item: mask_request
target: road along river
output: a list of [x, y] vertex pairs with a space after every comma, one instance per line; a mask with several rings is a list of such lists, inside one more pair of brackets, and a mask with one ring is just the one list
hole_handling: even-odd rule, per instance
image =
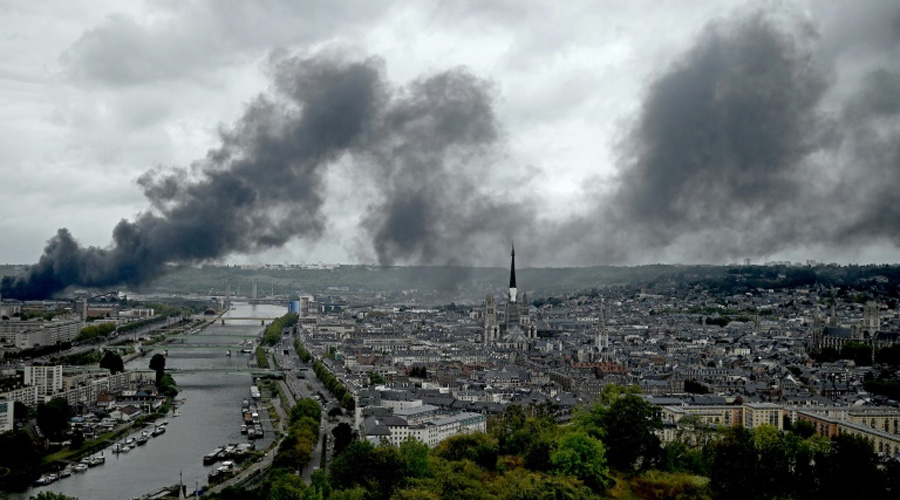
[[[231, 356], [227, 356], [224, 348], [205, 347], [194, 349], [169, 349], [165, 367], [174, 369], [173, 374], [180, 391], [178, 399], [185, 402], [178, 407], [179, 417], [168, 417], [167, 432], [128, 452], [116, 455], [108, 447], [104, 452], [105, 464], [60, 480], [50, 485], [31, 489], [21, 494], [10, 494], [7, 499], [23, 500], [42, 491], [49, 490], [82, 499], [127, 499], [139, 497], [177, 483], [181, 476], [189, 492], [207, 483], [207, 475], [216, 465], [202, 465], [203, 455], [224, 444], [247, 442], [247, 438], [240, 433], [242, 399], [249, 399], [249, 388], [253, 381], [246, 369], [253, 354], [242, 354], [238, 334], [257, 334], [261, 329], [260, 320], [231, 320], [222, 325], [219, 321], [199, 332], [195, 338], [186, 339], [185, 343], [233, 345]], [[223, 317], [258, 318], [274, 318], [285, 314], [286, 310], [280, 306], [238, 303]], [[255, 441], [259, 450], [270, 444], [274, 434], [266, 412], [260, 411], [266, 438]], [[152, 352], [127, 363], [126, 369], [147, 369]], [[200, 371], [180, 372], [176, 370], [221, 370], [234, 368], [235, 372], [215, 371]]]

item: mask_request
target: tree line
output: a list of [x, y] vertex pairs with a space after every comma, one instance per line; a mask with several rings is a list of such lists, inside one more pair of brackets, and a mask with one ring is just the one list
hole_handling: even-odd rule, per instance
[[297, 324], [299, 317], [298, 313], [288, 313], [281, 317], [274, 320], [266, 329], [264, 335], [264, 341], [269, 345], [275, 345], [282, 339], [282, 333], [285, 328], [290, 328]]
[[322, 362], [317, 360], [313, 365], [313, 370], [317, 377], [323, 384], [328, 391], [338, 400], [343, 408], [350, 412], [355, 411], [355, 400], [353, 396], [339, 380], [325, 366]]

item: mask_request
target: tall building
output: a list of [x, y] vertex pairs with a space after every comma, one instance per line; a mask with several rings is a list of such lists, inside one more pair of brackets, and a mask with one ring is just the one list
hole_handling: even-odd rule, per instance
[[486, 347], [508, 350], [527, 350], [537, 337], [536, 325], [531, 321], [529, 304], [525, 293], [519, 294], [516, 280], [515, 267], [515, 251], [513, 246], [511, 253], [511, 260], [509, 284], [507, 300], [502, 322], [499, 320], [500, 316], [495, 299], [492, 294], [487, 296], [485, 302], [484, 327], [483, 340]]
[[63, 389], [63, 380], [62, 365], [43, 366], [39, 365], [30, 365], [24, 367], [24, 384], [27, 386], [35, 386], [37, 389], [38, 396], [49, 396]]

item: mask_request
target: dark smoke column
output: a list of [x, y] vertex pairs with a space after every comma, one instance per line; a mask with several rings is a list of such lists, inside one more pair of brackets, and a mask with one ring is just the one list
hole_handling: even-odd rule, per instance
[[144, 284], [162, 273], [167, 263], [188, 263], [220, 258], [234, 252], [251, 252], [279, 246], [294, 238], [316, 238], [324, 232], [325, 222], [321, 212], [324, 168], [331, 162], [360, 146], [385, 98], [381, 63], [374, 59], [353, 63], [324, 58], [285, 58], [273, 60], [274, 94], [256, 98], [233, 128], [221, 134], [221, 146], [191, 168], [152, 172], [138, 180], [154, 209], [131, 221], [123, 220], [114, 228], [112, 244], [107, 248], [81, 247], [66, 229], [61, 229], [48, 243], [41, 258], [20, 278], [3, 277], [0, 292], [5, 297], [34, 300], [49, 297], [72, 285], [95, 287]]

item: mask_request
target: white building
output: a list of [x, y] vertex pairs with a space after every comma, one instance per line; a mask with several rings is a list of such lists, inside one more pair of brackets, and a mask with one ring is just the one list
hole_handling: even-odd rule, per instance
[[11, 401], [9, 402], [18, 401], [28, 406], [32, 407], [36, 406], [38, 402], [37, 389], [35, 386], [25, 386], [2, 393], [0, 393], [0, 400]]
[[81, 330], [83, 325], [81, 319], [73, 315], [56, 316], [50, 321], [38, 319], [24, 321], [14, 318], [6, 320], [0, 320], [0, 345], [22, 349], [31, 348], [37, 346], [53, 345], [60, 342], [72, 342]]
[[370, 417], [363, 423], [363, 430], [366, 435], [366, 439], [375, 444], [385, 441], [393, 445], [398, 446], [408, 438], [412, 438], [422, 442], [432, 448], [442, 441], [456, 435], [469, 433], [486, 431], [486, 417], [481, 414], [466, 412], [435, 418], [417, 423], [411, 423], [406, 419], [395, 415], [381, 418]]
[[37, 366], [31, 365], [24, 367], [24, 384], [27, 386], [35, 386], [37, 390], [38, 396], [48, 396], [60, 391], [63, 389], [63, 373], [61, 365], [45, 366]]
[[7, 400], [0, 400], [0, 433], [13, 430], [14, 426], [14, 402]]

